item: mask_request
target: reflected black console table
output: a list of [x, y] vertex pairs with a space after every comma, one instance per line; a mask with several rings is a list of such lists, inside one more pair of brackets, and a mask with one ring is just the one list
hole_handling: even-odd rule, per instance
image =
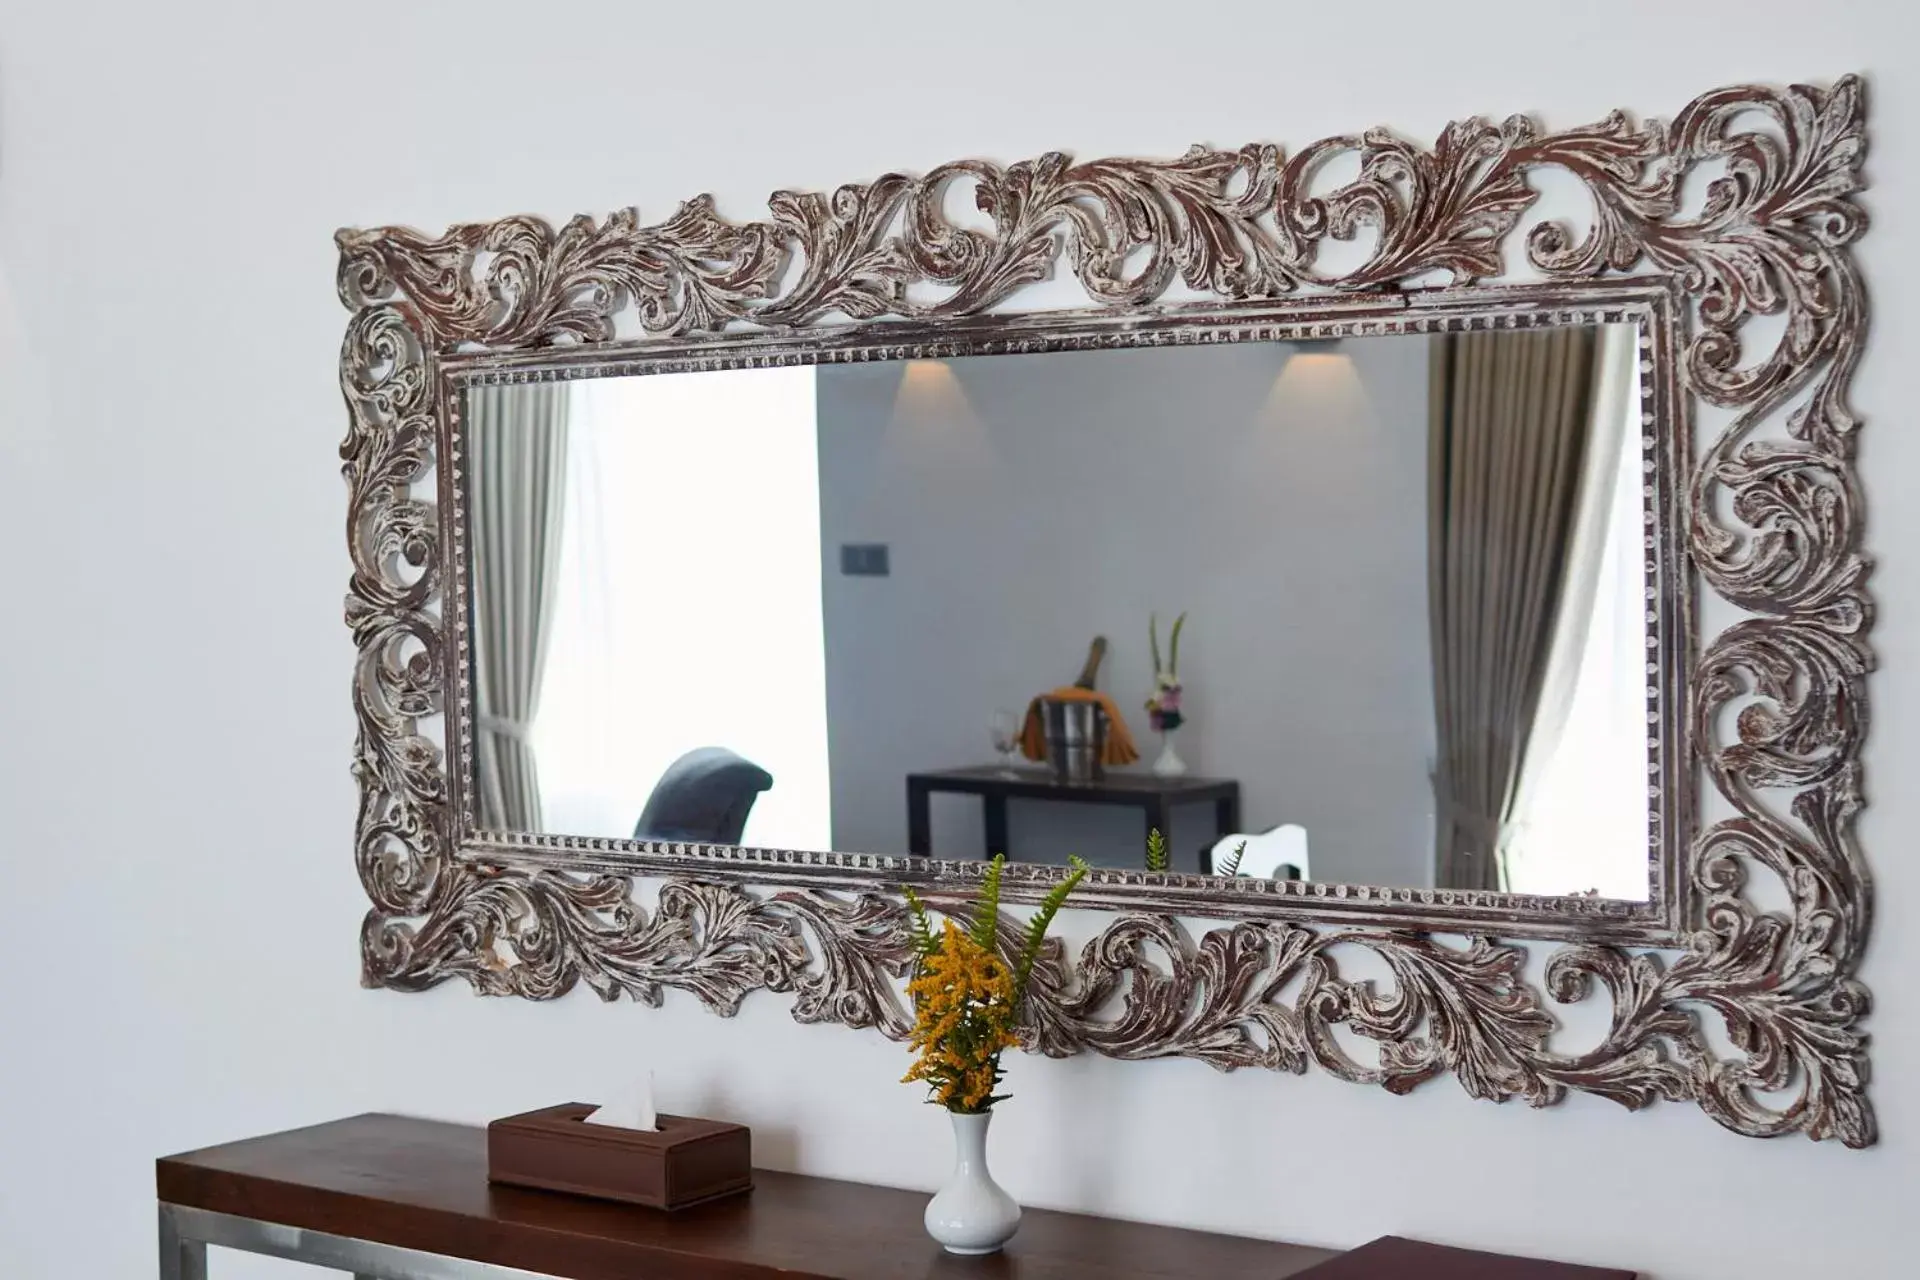
[[1218, 836], [1240, 830], [1240, 789], [1237, 780], [1190, 776], [1162, 777], [1149, 773], [1109, 773], [1100, 780], [1082, 783], [1058, 783], [1047, 770], [980, 766], [909, 774], [907, 778], [908, 852], [925, 857], [931, 854], [930, 797], [935, 791], [982, 796], [987, 856], [1008, 851], [1007, 803], [1011, 798], [1130, 807], [1143, 811], [1143, 859], [1145, 830], [1156, 828], [1170, 834], [1173, 809], [1184, 804], [1213, 803]]

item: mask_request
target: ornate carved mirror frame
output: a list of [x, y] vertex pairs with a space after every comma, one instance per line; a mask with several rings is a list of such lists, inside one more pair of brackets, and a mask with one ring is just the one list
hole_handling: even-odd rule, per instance
[[[1866, 296], [1849, 247], [1862, 233], [1863, 86], [1850, 77], [1828, 89], [1736, 87], [1702, 95], [1668, 124], [1625, 117], [1549, 134], [1525, 117], [1451, 124], [1428, 150], [1381, 130], [1324, 140], [1289, 156], [1270, 144], [1156, 160], [962, 162], [820, 194], [776, 192], [766, 221], [729, 223], [701, 196], [653, 226], [629, 211], [554, 227], [531, 216], [457, 226], [435, 238], [396, 228], [340, 232], [339, 296], [353, 313], [342, 354], [356, 677], [357, 868], [373, 904], [361, 932], [365, 983], [416, 991], [459, 976], [483, 993], [551, 999], [577, 984], [655, 1004], [673, 987], [727, 1016], [755, 989], [791, 993], [795, 1018], [906, 1034], [904, 882], [938, 893], [971, 884], [982, 865], [885, 855], [670, 845], [477, 832], [465, 794], [472, 760], [460, 408], [468, 384], [781, 364], [1635, 320], [1641, 326], [1648, 531], [1650, 886], [1648, 903], [1098, 871], [1074, 901], [1120, 913], [1072, 959], [1057, 943], [1036, 975], [1025, 1045], [1047, 1055], [1186, 1056], [1223, 1068], [1323, 1069], [1399, 1093], [1450, 1069], [1473, 1096], [1552, 1104], [1577, 1088], [1633, 1107], [1686, 1098], [1740, 1133], [1874, 1141], [1858, 965], [1870, 921], [1871, 883], [1854, 835], [1871, 654], [1850, 384], [1867, 332]], [[1589, 1049], [1556, 1052], [1549, 1003], [1600, 998], [1611, 1000], [1611, 1026]], [[1576, 178], [1591, 204], [1587, 229], [1525, 219], [1549, 168]], [[1086, 288], [1090, 308], [1022, 313], [998, 308], [1062, 266]], [[1392, 972], [1392, 990], [1340, 976], [1335, 947], [1368, 949]], [[1013, 866], [1009, 898], [1032, 901], [1060, 869]], [[1324, 242], [1360, 240], [1371, 252], [1338, 272], [1318, 264]], [[983, 224], [949, 219], [950, 188], [971, 184]], [[1334, 1033], [1338, 1025], [1379, 1043], [1378, 1061], [1355, 1060]], [[1315, 185], [1334, 157], [1358, 157], [1358, 177]], [[1552, 941], [1536, 980], [1514, 938]], [[651, 909], [634, 900], [640, 876], [663, 878]], [[1179, 917], [1221, 920], [1195, 944]]]

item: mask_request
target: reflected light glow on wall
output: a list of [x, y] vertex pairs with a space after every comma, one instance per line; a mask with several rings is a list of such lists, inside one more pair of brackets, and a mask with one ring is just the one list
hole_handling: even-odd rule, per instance
[[972, 416], [965, 393], [951, 365], [941, 359], [914, 359], [903, 362], [899, 386], [895, 401], [895, 418], [901, 417], [903, 408], [919, 414], [936, 409], [943, 417], [959, 412]]
[[1338, 416], [1346, 419], [1358, 411], [1365, 414], [1368, 397], [1353, 358], [1338, 344], [1292, 345], [1265, 404], [1264, 417], [1271, 422], [1287, 423], [1296, 420], [1310, 424], [1317, 419]]
[[917, 457], [932, 465], [986, 464], [993, 455], [988, 433], [972, 406], [960, 376], [950, 362], [938, 359], [915, 359], [902, 362], [887, 434], [890, 448], [901, 450], [904, 457]]

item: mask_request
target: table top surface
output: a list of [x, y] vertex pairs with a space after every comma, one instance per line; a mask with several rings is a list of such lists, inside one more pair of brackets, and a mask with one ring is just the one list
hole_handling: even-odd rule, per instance
[[1335, 1251], [1032, 1209], [1025, 1211], [1019, 1233], [1003, 1254], [981, 1260], [950, 1257], [926, 1236], [921, 1222], [927, 1194], [760, 1170], [752, 1192], [672, 1214], [571, 1196], [488, 1184], [485, 1130], [481, 1128], [386, 1115], [367, 1115], [162, 1159], [157, 1164], [158, 1196], [162, 1202], [580, 1280], [724, 1280], [735, 1277], [835, 1280], [908, 1280], [921, 1277], [966, 1277], [978, 1280], [1160, 1280], [1204, 1276], [1225, 1280], [1282, 1280], [1338, 1255]]
[[1311, 1271], [1300, 1280], [1637, 1280], [1634, 1272], [1546, 1262], [1464, 1249], [1438, 1246], [1401, 1237], [1387, 1236], [1352, 1251]]
[[1056, 780], [1048, 769], [1038, 766], [1009, 768], [997, 765], [982, 765], [909, 773], [908, 781], [931, 785], [937, 789], [1029, 791], [1064, 796], [1210, 799], [1238, 793], [1238, 780], [1187, 775], [1166, 778], [1149, 772], [1107, 771], [1100, 779], [1084, 782], [1063, 782]]

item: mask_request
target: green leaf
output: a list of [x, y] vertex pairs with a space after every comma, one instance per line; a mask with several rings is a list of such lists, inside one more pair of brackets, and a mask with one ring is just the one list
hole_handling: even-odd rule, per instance
[[1248, 841], [1243, 839], [1238, 844], [1221, 864], [1215, 868], [1215, 874], [1226, 877], [1232, 877], [1237, 876], [1240, 864]]
[[937, 947], [933, 934], [927, 909], [924, 903], [910, 886], [903, 886], [903, 892], [910, 911], [910, 941], [916, 956], [924, 958], [933, 954]]
[[988, 866], [983, 881], [971, 932], [973, 941], [985, 951], [995, 952], [1002, 876], [1006, 860], [1005, 853], [996, 853]]
[[1168, 672], [1177, 677], [1179, 664], [1179, 644], [1182, 631], [1187, 615], [1183, 611], [1176, 619], [1171, 632]]
[[1166, 838], [1156, 827], [1148, 832], [1146, 854], [1146, 869], [1153, 872], [1165, 872], [1169, 870], [1170, 864], [1169, 853]]
[[1071, 873], [1049, 891], [1029, 921], [1023, 948], [1016, 964], [1014, 999], [1016, 1010], [1023, 1004], [1032, 971], [1053, 920], [1072, 891], [1090, 870], [1089, 865], [1077, 856], [1071, 856], [1069, 862]]

